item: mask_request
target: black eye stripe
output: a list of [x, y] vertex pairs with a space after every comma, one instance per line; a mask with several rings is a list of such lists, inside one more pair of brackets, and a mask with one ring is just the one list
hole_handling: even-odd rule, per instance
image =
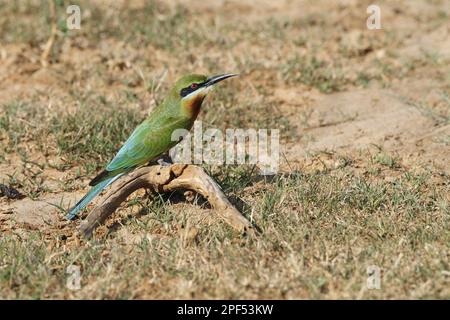
[[192, 90], [190, 87], [186, 87], [186, 88], [181, 89], [180, 94], [181, 97], [185, 97], [186, 96], [193, 91]]
[[184, 97], [196, 90], [200, 87], [200, 84], [196, 83], [194, 83], [189, 86], [182, 89], [181, 88], [180, 95], [182, 97]]

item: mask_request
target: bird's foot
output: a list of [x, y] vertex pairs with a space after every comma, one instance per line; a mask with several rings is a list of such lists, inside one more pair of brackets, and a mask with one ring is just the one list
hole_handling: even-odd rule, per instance
[[168, 167], [169, 166], [173, 164], [170, 162], [165, 161], [165, 159], [163, 158], [161, 158], [157, 160], [157, 162], [160, 166], [164, 167]]

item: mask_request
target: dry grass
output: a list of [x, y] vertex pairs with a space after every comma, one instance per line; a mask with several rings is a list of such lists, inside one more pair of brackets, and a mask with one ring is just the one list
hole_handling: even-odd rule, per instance
[[[242, 238], [212, 216], [212, 212], [199, 198], [188, 204], [181, 195], [149, 197], [142, 191], [130, 199], [88, 243], [73, 235], [78, 222], [65, 225], [62, 213], [69, 205], [57, 207], [58, 222], [35, 224], [17, 218], [18, 214], [7, 210], [25, 200], [0, 199], [0, 298], [264, 298], [268, 299], [303, 298], [449, 298], [449, 222], [450, 182], [448, 165], [423, 161], [448, 155], [450, 107], [447, 93], [450, 88], [448, 40], [426, 50], [428, 39], [441, 39], [441, 32], [448, 32], [448, 6], [445, 1], [418, 1], [393, 4], [381, 1], [384, 30], [371, 32], [365, 29], [367, 3], [285, 2], [206, 4], [197, 3], [172, 5], [150, 1], [118, 1], [108, 5], [103, 1], [79, 1], [83, 14], [81, 31], [67, 31], [62, 18], [50, 67], [42, 69], [38, 58], [50, 31], [47, 6], [32, 1], [0, 2], [0, 182], [17, 188], [28, 198], [43, 200], [56, 195], [81, 194], [90, 178], [104, 166], [137, 124], [161, 100], [172, 82], [182, 73], [195, 72], [210, 74], [241, 71], [241, 80], [227, 82], [210, 96], [201, 114], [204, 127], [233, 128], [280, 128], [284, 155], [279, 175], [264, 178], [251, 166], [205, 166], [245, 215], [254, 221], [262, 231], [256, 239]], [[386, 131], [385, 141], [368, 135], [365, 147], [350, 147], [355, 140], [343, 141], [344, 148], [311, 150], [307, 146], [335, 133], [330, 130], [344, 123], [350, 131], [376, 101], [361, 101], [359, 114], [342, 114], [343, 120], [321, 121], [327, 116], [315, 114], [314, 103], [335, 94], [351, 94], [362, 91], [397, 94], [426, 130], [420, 137], [413, 120], [407, 132], [396, 135]], [[74, 263], [82, 268], [82, 290], [72, 291], [66, 287], [66, 267]], [[381, 290], [367, 290], [367, 266], [381, 267]], [[58, 1], [59, 16], [63, 17], [68, 1]]]

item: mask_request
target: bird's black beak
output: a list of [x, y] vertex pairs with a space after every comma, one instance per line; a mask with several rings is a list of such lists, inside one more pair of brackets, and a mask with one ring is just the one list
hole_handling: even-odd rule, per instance
[[221, 74], [223, 75], [219, 75], [208, 78], [202, 85], [203, 87], [207, 87], [215, 84], [228, 78], [233, 77], [239, 76], [239, 74]]

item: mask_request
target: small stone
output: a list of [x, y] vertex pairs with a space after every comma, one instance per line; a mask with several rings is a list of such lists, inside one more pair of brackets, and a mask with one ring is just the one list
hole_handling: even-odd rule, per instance
[[5, 196], [9, 199], [18, 199], [22, 197], [23, 195], [17, 190], [9, 186], [3, 185], [5, 184], [0, 184], [0, 198], [1, 196]]

